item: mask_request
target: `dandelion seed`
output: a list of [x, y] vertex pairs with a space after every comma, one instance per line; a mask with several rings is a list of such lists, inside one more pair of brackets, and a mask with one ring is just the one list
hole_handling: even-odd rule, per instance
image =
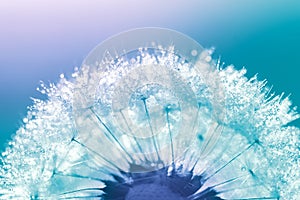
[[19, 129], [7, 148], [2, 154], [0, 177], [0, 199], [77, 199], [166, 200], [170, 199], [187, 200], [250, 199], [299, 199], [299, 163], [299, 128], [286, 125], [299, 117], [288, 99], [281, 96], [271, 96], [265, 81], [259, 81], [254, 77], [250, 79], [245, 77], [246, 69], [236, 70], [232, 66], [222, 67], [212, 57], [212, 49], [205, 49], [193, 40], [175, 31], [155, 28], [146, 28], [126, 32], [107, 40], [94, 49], [88, 56], [80, 69], [76, 69], [69, 81], [62, 73], [58, 85], [42, 86], [42, 91], [48, 95], [47, 101], [34, 99], [34, 104], [29, 110], [23, 126]]

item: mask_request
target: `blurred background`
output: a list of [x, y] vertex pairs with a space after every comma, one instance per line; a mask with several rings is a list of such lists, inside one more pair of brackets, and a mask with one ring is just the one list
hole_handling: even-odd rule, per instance
[[[215, 57], [220, 57], [225, 64], [234, 64], [237, 69], [247, 67], [249, 78], [257, 73], [260, 80], [267, 79], [278, 95], [285, 91], [286, 96], [290, 94], [290, 98], [295, 106], [300, 106], [300, 1], [258, 0], [228, 0], [224, 1], [216, 0], [203, 1], [199, 0], [174, 0], [170, 1], [150, 0], [129, 0], [125, 1], [117, 0], [66, 0], [62, 1], [56, 0], [26, 0], [2, 0], [0, 4], [0, 120], [0, 151], [4, 150], [5, 144], [22, 124], [22, 120], [26, 115], [27, 106], [32, 105], [31, 97], [38, 98], [45, 98], [36, 89], [42, 80], [46, 83], [57, 82], [62, 72], [69, 78], [75, 66], [80, 66], [85, 57], [98, 43], [115, 34], [133, 28], [150, 26], [170, 28], [186, 34], [198, 41], [203, 47], [216, 47]], [[292, 124], [300, 126], [300, 120], [296, 120]]]

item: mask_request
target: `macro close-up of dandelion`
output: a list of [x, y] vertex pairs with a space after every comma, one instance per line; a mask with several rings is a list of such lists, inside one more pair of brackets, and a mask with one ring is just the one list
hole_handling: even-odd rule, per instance
[[115, 200], [170, 200], [273, 199], [293, 200], [300, 199], [300, 147], [300, 128], [289, 124], [300, 117], [288, 98], [283, 95], [276, 95], [266, 81], [259, 81], [257, 77], [247, 78], [245, 68], [238, 70], [232, 65], [227, 66], [219, 59], [213, 58], [214, 48], [205, 48], [189, 37], [174, 30], [159, 28], [142, 28], [131, 30], [114, 36], [97, 45], [84, 60], [81, 66], [70, 75], [61, 74], [57, 84], [43, 84], [37, 89], [48, 98], [44, 100], [35, 99], [20, 127], [1, 156], [0, 183], [0, 199], [92, 199]]

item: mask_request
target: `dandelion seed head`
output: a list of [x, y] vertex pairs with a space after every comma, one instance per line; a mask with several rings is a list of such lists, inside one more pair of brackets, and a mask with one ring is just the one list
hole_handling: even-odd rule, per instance
[[237, 70], [232, 66], [222, 67], [213, 57], [213, 48], [207, 50], [190, 38], [182, 34], [171, 30], [154, 28], [146, 28], [131, 31], [112, 37], [95, 48], [87, 57], [80, 68], [76, 68], [70, 79], [61, 73], [59, 83], [46, 86], [43, 82], [38, 90], [48, 96], [47, 100], [34, 99], [22, 126], [18, 131], [1, 157], [0, 184], [0, 199], [123, 199], [127, 200], [194, 199], [299, 199], [299, 132], [299, 128], [288, 126], [289, 122], [299, 118], [299, 114], [292, 108], [289, 99], [283, 96], [274, 96], [265, 81], [260, 81], [255, 77], [249, 79], [245, 75], [247, 69]]

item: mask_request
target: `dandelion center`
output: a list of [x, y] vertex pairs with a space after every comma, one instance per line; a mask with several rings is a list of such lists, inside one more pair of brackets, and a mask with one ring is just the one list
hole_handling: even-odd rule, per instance
[[196, 193], [202, 186], [201, 182], [203, 182], [203, 177], [198, 175], [194, 175], [192, 171], [188, 171], [184, 173], [180, 172], [180, 168], [176, 170], [174, 168], [173, 170], [168, 167], [165, 167], [159, 170], [135, 173], [128, 173], [122, 178], [118, 177], [115, 181], [105, 182], [107, 187], [103, 190], [105, 194], [103, 195], [104, 199], [113, 199], [136, 200], [188, 200], [186, 199], [204, 200], [208, 199], [213, 200], [221, 200], [221, 198], [216, 196], [218, 192], [211, 188], [208, 188], [197, 194]]

